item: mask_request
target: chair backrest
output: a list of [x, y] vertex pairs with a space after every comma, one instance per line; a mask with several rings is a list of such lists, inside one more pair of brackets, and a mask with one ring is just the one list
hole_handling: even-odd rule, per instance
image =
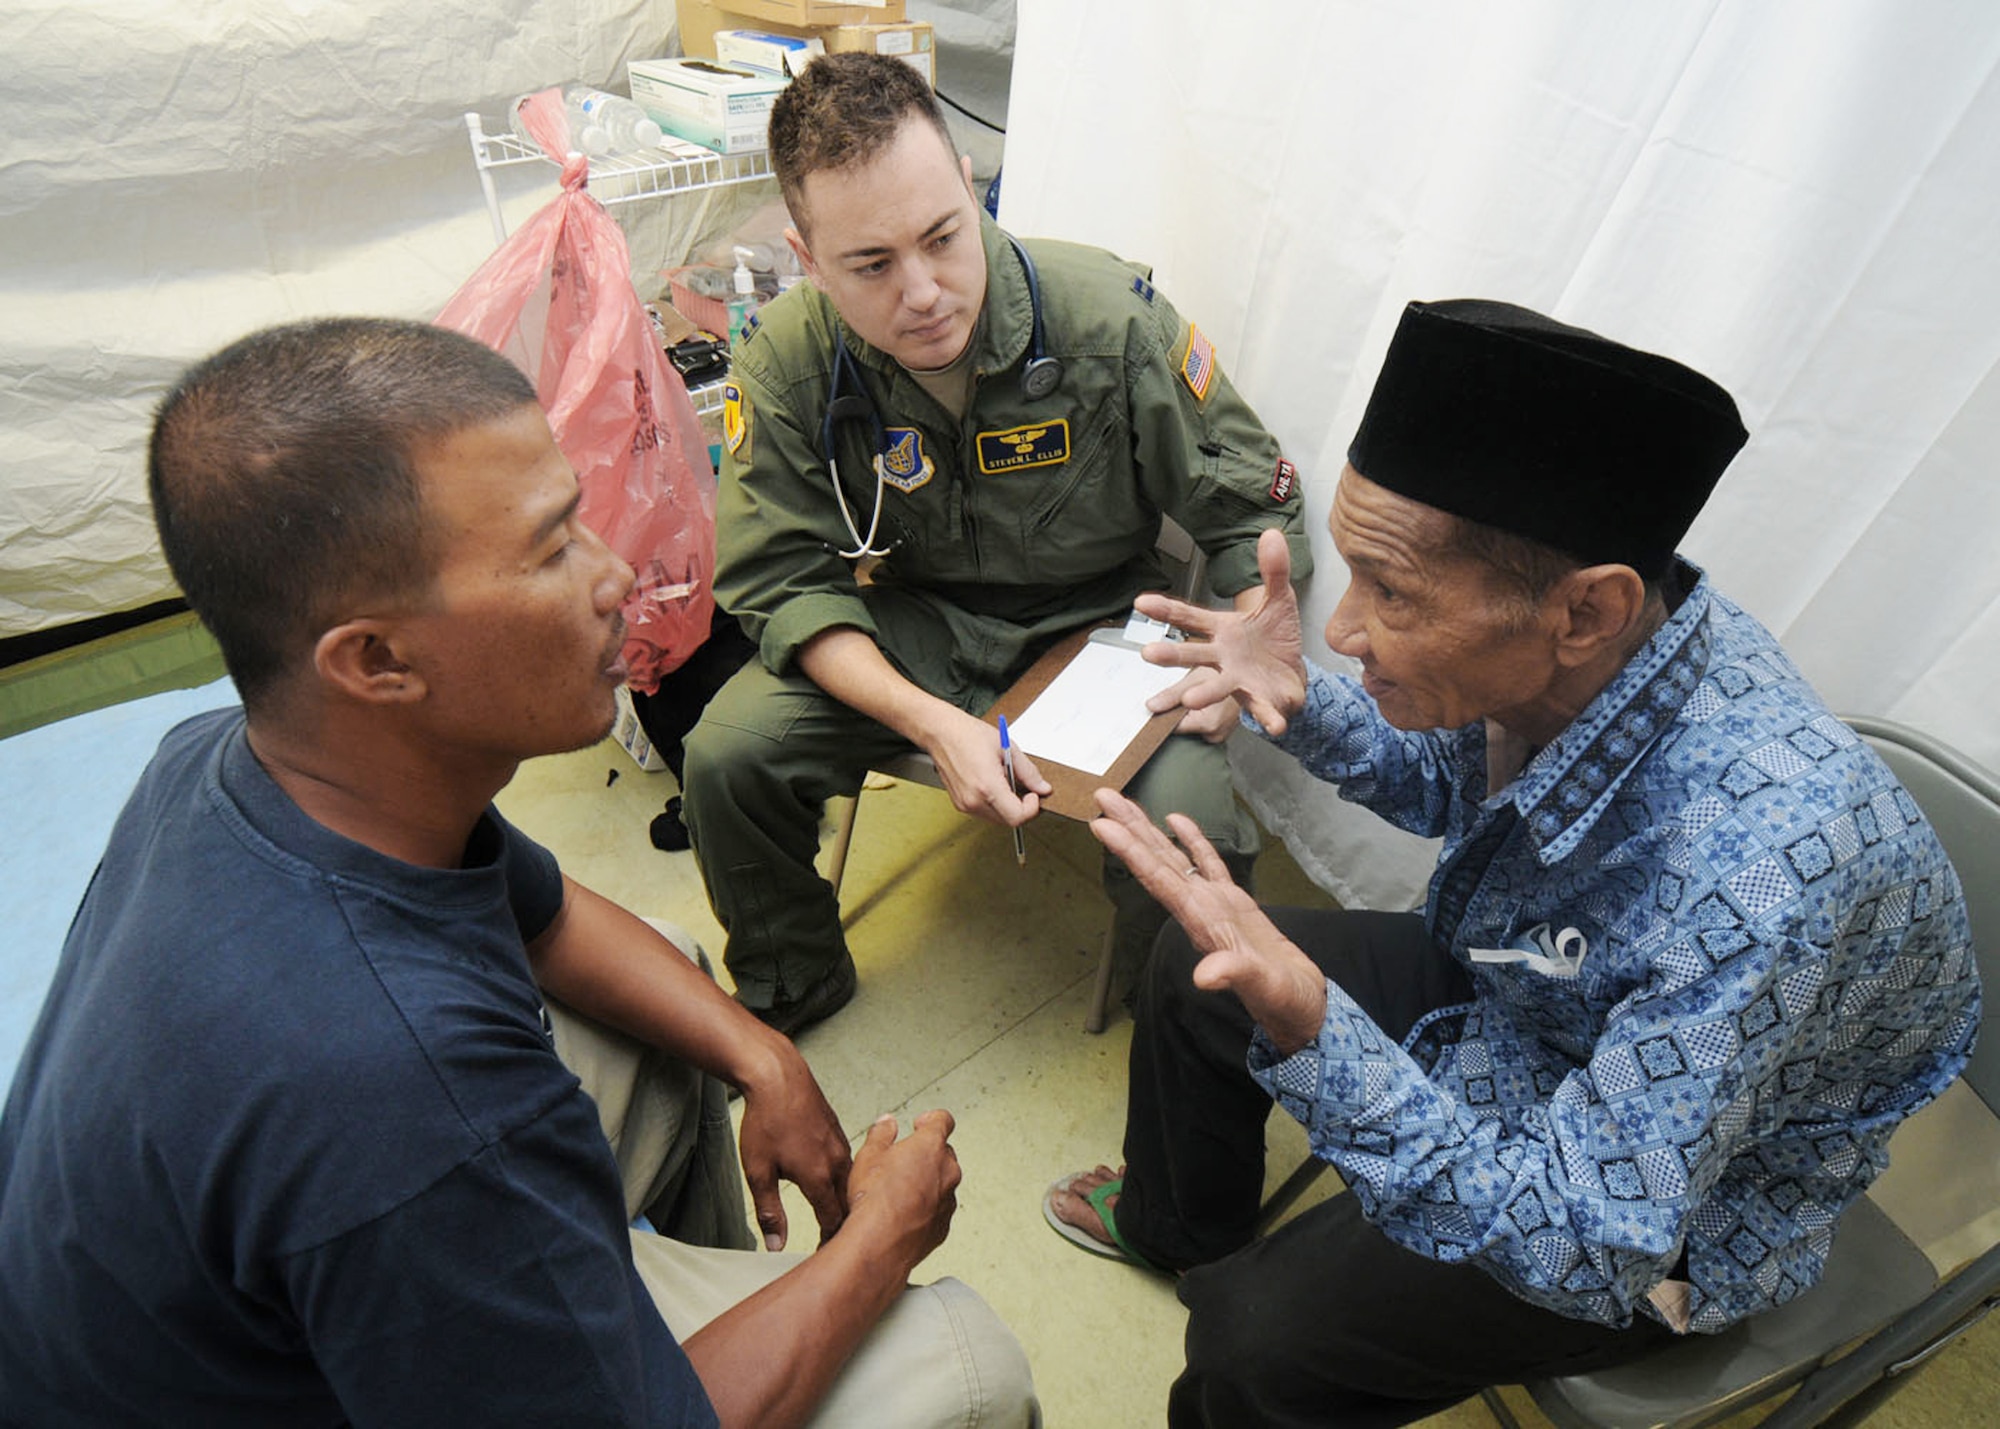
[[1169, 593], [1175, 598], [1191, 604], [1208, 604], [1209, 594], [1206, 583], [1206, 556], [1202, 549], [1187, 532], [1170, 517], [1163, 515], [1156, 543], [1173, 580]]
[[[1961, 1299], [1989, 1294], [1990, 1253], [2000, 1238], [2000, 1029], [1994, 1028], [1994, 990], [2000, 987], [2000, 780], [1939, 742], [1894, 722], [1852, 716], [1845, 720], [1879, 752], [1931, 820], [1967, 894], [1973, 938], [1987, 995], [1981, 1039], [1965, 1079], [1902, 1124], [1890, 1145], [1890, 1167], [1844, 1217], [1825, 1280], [1812, 1291], [1715, 1337], [1692, 1336], [1643, 1361], [1528, 1386], [1538, 1406], [1563, 1429], [1630, 1424], [1705, 1426], [1776, 1394], [1805, 1377], [1805, 1387], [1766, 1422], [1771, 1425], [1818, 1424], [1896, 1363], [1953, 1332]], [[1862, 1334], [1873, 1334], [1859, 1349], [1819, 1369], [1825, 1356]], [[1932, 1291], [1937, 1276], [1959, 1279]]]
[[2000, 779], [1922, 732], [1879, 719], [1850, 717], [1847, 722], [1876, 748], [1928, 817], [1953, 862], [1967, 899], [1972, 934], [1985, 994], [1979, 1040], [1964, 1076], [1898, 1128], [1889, 1148], [1890, 1165], [1869, 1190], [1869, 1196], [1923, 1252], [1939, 1275], [1950, 1277], [2000, 1244], [2000, 856]]
[[1980, 1037], [1964, 1079], [1996, 1115], [2000, 1115], [2000, 778], [1919, 731], [1880, 718], [1848, 717], [1845, 721], [1871, 743], [1923, 809], [1952, 860], [1965, 892], [1985, 996]]

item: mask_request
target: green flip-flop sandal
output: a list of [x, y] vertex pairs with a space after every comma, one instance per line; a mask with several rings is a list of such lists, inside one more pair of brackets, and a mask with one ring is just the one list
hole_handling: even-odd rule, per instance
[[1053, 1208], [1056, 1193], [1070, 1191], [1075, 1176], [1087, 1173], [1075, 1173], [1051, 1184], [1043, 1199], [1043, 1215], [1049, 1225], [1067, 1241], [1093, 1254], [1128, 1263], [1148, 1271], [1157, 1269], [1127, 1243], [1117, 1228], [1113, 1211], [1106, 1202], [1122, 1193], [1123, 1177], [1113, 1178], [1083, 1195], [1098, 1216], [1113, 1239], [1114, 1244], [1107, 1244], [1092, 1236], [1088, 1232], [1061, 1219]]

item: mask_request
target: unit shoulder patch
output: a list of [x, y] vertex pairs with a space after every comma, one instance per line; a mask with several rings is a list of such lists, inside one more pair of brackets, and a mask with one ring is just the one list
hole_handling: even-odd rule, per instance
[[731, 454], [748, 461], [750, 453], [750, 405], [737, 384], [725, 384], [721, 421], [725, 446]]
[[1179, 374], [1198, 402], [1205, 400], [1214, 379], [1217, 361], [1213, 346], [1194, 324], [1190, 323], [1186, 344], [1178, 363]]
[[888, 484], [906, 493], [914, 491], [928, 483], [935, 474], [935, 466], [924, 446], [922, 432], [914, 427], [891, 427], [884, 428], [886, 446], [877, 459], [880, 463], [882, 479]]
[[1027, 424], [1004, 430], [978, 432], [977, 437], [978, 468], [982, 474], [992, 475], [1064, 463], [1070, 457], [1070, 433], [1067, 419], [1059, 418], [1052, 421]]

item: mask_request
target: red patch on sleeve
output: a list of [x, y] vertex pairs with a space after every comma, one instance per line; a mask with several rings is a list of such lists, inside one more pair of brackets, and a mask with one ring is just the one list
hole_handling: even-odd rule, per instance
[[1281, 457], [1277, 463], [1269, 494], [1273, 503], [1283, 503], [1291, 499], [1297, 488], [1297, 469], [1290, 461]]

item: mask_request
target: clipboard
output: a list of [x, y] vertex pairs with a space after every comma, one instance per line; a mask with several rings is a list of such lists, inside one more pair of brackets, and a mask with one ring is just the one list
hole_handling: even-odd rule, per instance
[[[1093, 792], [1105, 786], [1119, 791], [1177, 727], [1187, 711], [1177, 708], [1151, 716], [1103, 774], [1092, 774], [1028, 753], [1053, 789], [1041, 802], [1042, 809], [1080, 821], [1089, 821], [1099, 815]], [[997, 717], [1004, 715], [1012, 725], [1092, 639], [1137, 649], [1121, 637], [1123, 622], [1108, 622], [1074, 631], [1049, 649], [982, 716], [997, 728]]]

